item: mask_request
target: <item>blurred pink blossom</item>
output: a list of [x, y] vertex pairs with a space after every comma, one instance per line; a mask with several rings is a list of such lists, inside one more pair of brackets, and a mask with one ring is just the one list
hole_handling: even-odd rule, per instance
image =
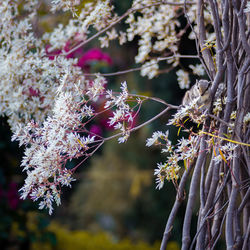
[[105, 62], [109, 65], [113, 64], [112, 63], [112, 60], [110, 56], [106, 53], [102, 52], [101, 50], [97, 48], [94, 48], [87, 51], [87, 52], [83, 54], [83, 56], [79, 58], [77, 66], [81, 67], [82, 68], [88, 64], [92, 61], [100, 61]]
[[90, 132], [96, 135], [102, 136], [102, 130], [101, 126], [94, 124], [92, 126], [91, 124], [90, 131]]

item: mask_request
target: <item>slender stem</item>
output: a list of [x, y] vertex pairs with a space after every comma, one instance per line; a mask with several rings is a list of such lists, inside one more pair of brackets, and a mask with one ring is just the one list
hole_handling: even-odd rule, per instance
[[[201, 216], [202, 222], [206, 216], [206, 215], [211, 207], [211, 206], [213, 203], [215, 194], [219, 180], [219, 174], [220, 164], [216, 163], [214, 166], [213, 170], [211, 186], [210, 187], [206, 202], [204, 209], [201, 209]], [[205, 240], [206, 232], [206, 224], [202, 224], [204, 225], [201, 229], [201, 231], [197, 239], [197, 247], [201, 249], [204, 249]]]
[[104, 141], [103, 141], [90, 153], [89, 153], [87, 157], [86, 157], [78, 164], [71, 170], [73, 172], [80, 166], [91, 156], [103, 145]]
[[[133, 128], [129, 129], [128, 133], [129, 132], [130, 133], [139, 129], [148, 124], [157, 119], [168, 111], [174, 108], [168, 107], [155, 116], [147, 121]], [[107, 141], [120, 136], [123, 136], [124, 134], [125, 133], [121, 132], [119, 133], [118, 133], [112, 136], [104, 138], [101, 140], [96, 140], [95, 143], [101, 141]]]
[[238, 209], [238, 210], [239, 215], [242, 211], [247, 202], [249, 202], [250, 192], [250, 187], [249, 187], [245, 195], [242, 200]]
[[146, 99], [147, 100], [152, 100], [163, 104], [171, 108], [172, 109], [177, 109], [180, 107], [175, 105], [170, 104], [159, 98], [155, 97], [150, 97], [142, 95], [134, 94], [129, 94], [129, 96], [132, 96]]
[[[204, 239], [204, 241], [202, 242], [197, 242], [196, 247], [198, 249], [204, 249], [205, 247], [205, 236], [203, 234], [207, 233], [206, 232], [206, 221], [210, 218], [214, 216], [210, 216], [210, 213], [213, 211], [214, 207], [220, 198], [225, 187], [227, 183], [227, 181], [230, 173], [229, 170], [227, 174], [224, 178], [223, 185], [217, 189], [217, 194], [213, 197], [215, 197], [212, 201], [210, 198], [210, 202], [214, 202], [213, 203], [205, 214], [205, 209], [207, 209], [207, 207], [205, 207], [204, 208], [201, 212], [200, 217], [201, 218], [199, 223], [197, 227], [197, 231], [195, 236], [193, 239], [192, 245], [194, 244], [197, 237], [202, 238]], [[218, 211], [220, 212], [221, 209], [218, 209]], [[212, 184], [212, 182], [210, 186], [214, 185]], [[207, 202], [206, 204], [206, 206], [207, 206]], [[206, 201], [208, 202], [209, 200]], [[216, 212], [215, 214], [217, 214]], [[200, 236], [201, 235], [203, 236]], [[202, 247], [204, 248], [201, 248]]]
[[[157, 64], [159, 61], [163, 61], [175, 58], [198, 58], [198, 56], [194, 55], [177, 55], [179, 54], [167, 57], [160, 57], [156, 59], [156, 62], [148, 64], [149, 65], [144, 65], [140, 67], [124, 70], [115, 72], [107, 73], [98, 73], [99, 75], [104, 76], [113, 76], [125, 74], [133, 72], [139, 71], [145, 68], [150, 67], [153, 65]], [[85, 76], [96, 76], [96, 73], [93, 74], [89, 73], [84, 73]]]

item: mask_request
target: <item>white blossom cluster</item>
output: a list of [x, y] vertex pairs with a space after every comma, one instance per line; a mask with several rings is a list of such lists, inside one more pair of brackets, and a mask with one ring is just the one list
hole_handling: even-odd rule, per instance
[[213, 160], [218, 163], [222, 161], [229, 165], [232, 160], [236, 157], [235, 150], [238, 146], [237, 144], [229, 143], [226, 144], [222, 146], [219, 145], [218, 147], [219, 149], [219, 153], [216, 155], [214, 155]]
[[200, 76], [204, 75], [205, 73], [205, 72], [204, 68], [202, 64], [198, 64], [194, 65], [189, 65], [189, 68], [192, 69], [193, 73], [194, 74]]
[[182, 89], [188, 89], [190, 87], [190, 83], [189, 74], [183, 70], [181, 69], [176, 72], [177, 78], [178, 84], [179, 82], [179, 87]]
[[185, 120], [184, 118], [190, 117], [194, 123], [201, 124], [205, 121], [205, 112], [203, 112], [203, 111], [200, 104], [199, 105], [200, 97], [194, 98], [196, 99], [191, 100], [189, 104], [184, 106], [181, 106], [174, 115], [172, 119], [169, 120], [168, 125], [173, 125], [180, 126]]
[[[135, 16], [132, 12], [127, 19], [126, 22], [129, 26], [126, 32], [128, 41], [132, 41], [135, 36], [139, 36], [139, 40], [138, 45], [139, 45], [137, 57], [136, 55], [135, 59], [136, 63], [141, 63], [148, 67], [147, 71], [143, 70], [141, 75], [147, 75], [150, 79], [157, 75], [158, 67], [153, 63], [155, 62], [152, 56], [167, 53], [177, 53], [178, 48], [177, 46], [178, 40], [176, 32], [176, 28], [180, 25], [176, 17], [177, 14], [174, 7], [166, 4], [161, 4], [158, 6], [152, 6], [146, 9], [145, 6], [150, 6], [157, 1], [146, 0], [148, 1], [139, 1], [137, 0], [133, 2], [133, 7], [139, 11], [140, 15]], [[148, 66], [147, 64], [152, 64], [152, 66]]]
[[[85, 136], [81, 132], [84, 128], [83, 120], [93, 116], [94, 114], [93, 108], [89, 106], [83, 96], [84, 90], [79, 89], [79, 84], [71, 84], [67, 75], [61, 79], [61, 85], [58, 87], [56, 100], [51, 115], [40, 125], [34, 121], [29, 122], [23, 129], [21, 126], [17, 127], [12, 139], [19, 141], [20, 146], [25, 145], [26, 147], [21, 165], [27, 174], [25, 184], [21, 189], [22, 194], [21, 198], [25, 199], [28, 195], [33, 201], [40, 200], [39, 209], [48, 208], [50, 215], [54, 209], [52, 207], [54, 200], [58, 206], [60, 201], [61, 186], [70, 186], [70, 182], [73, 181], [71, 170], [66, 168], [67, 161], [84, 155], [89, 148], [88, 144], [93, 143], [95, 138], [89, 134]], [[88, 95], [92, 97], [97, 95], [96, 91], [97, 87], [88, 90]], [[92, 85], [100, 86], [97, 79]], [[67, 80], [67, 87], [65, 83]], [[101, 94], [102, 90], [98, 93]]]
[[[189, 74], [188, 72], [183, 70], [184, 69], [179, 69], [181, 70], [176, 71], [177, 79], [179, 86], [182, 89], [188, 89], [190, 87], [190, 83]], [[193, 74], [196, 75], [201, 76], [205, 74], [205, 71], [202, 65], [200, 64], [196, 64], [198, 65], [189, 65], [189, 68], [192, 69]]]
[[76, 10], [75, 6], [79, 5], [81, 1], [79, 0], [52, 0], [51, 5], [52, 3], [52, 7], [51, 11], [54, 12], [60, 10], [66, 11], [70, 10], [73, 13], [75, 13], [77, 9]]
[[[142, 63], [141, 76], [147, 76], [151, 79], [159, 74], [159, 67], [157, 57], [162, 56], [174, 55], [173, 58], [167, 60], [167, 63], [173, 67], [176, 67], [179, 63], [178, 51], [179, 37], [177, 31], [180, 26], [180, 24], [177, 18], [183, 7], [182, 5], [178, 6], [161, 3], [156, 0], [134, 0], [131, 7], [137, 10], [136, 15], [132, 13], [129, 16], [126, 21], [129, 26], [125, 33], [120, 31], [119, 35], [115, 30], [115, 35], [111, 36], [105, 36], [100, 38], [102, 46], [105, 47], [109, 47], [109, 41], [119, 37], [121, 45], [122, 44], [127, 41], [132, 41], [135, 37], [139, 37], [138, 47], [138, 53], [135, 59], [136, 63]], [[189, 84], [188, 73], [181, 70], [179, 70], [178, 77], [178, 81], [181, 88], [188, 88]], [[196, 4], [186, 5], [188, 15], [191, 23], [195, 23], [197, 16]], [[204, 19], [205, 25], [210, 25], [213, 21], [211, 16], [209, 6], [205, 3], [205, 14]], [[193, 73], [200, 76], [205, 74], [202, 65], [197, 65], [192, 67]], [[208, 41], [214, 41], [214, 33], [207, 33]], [[191, 31], [190, 36], [191, 39], [195, 39], [195, 34]], [[183, 1], [176, 0], [175, 3], [183, 3]], [[197, 31], [197, 26], [194, 24], [194, 30]]]
[[[88, 144], [93, 143], [95, 139], [86, 129], [83, 120], [95, 115], [93, 108], [89, 105], [89, 101], [97, 101], [100, 95], [104, 94], [105, 79], [99, 75], [93, 80], [86, 80], [80, 68], [76, 67], [77, 59], [67, 58], [63, 55], [53, 55], [58, 48], [63, 53], [67, 52], [64, 48], [68, 41], [79, 42], [87, 37], [89, 25], [94, 25], [95, 29], [100, 29], [107, 25], [112, 17], [112, 6], [109, 5], [109, 1], [98, 1], [85, 6], [77, 19], [71, 19], [67, 25], [59, 24], [52, 32], [44, 33], [40, 38], [33, 33], [32, 25], [39, 5], [39, 1], [24, 1], [20, 8], [19, 1], [5, 0], [0, 3], [0, 14], [1, 18], [0, 27], [0, 98], [1, 102], [0, 109], [0, 115], [8, 117], [11, 128], [14, 134], [12, 140], [18, 140], [20, 145], [26, 147], [21, 165], [27, 174], [25, 184], [21, 190], [22, 198], [30, 197], [33, 201], [40, 200], [39, 209], [48, 208], [51, 215], [54, 201], [59, 206], [60, 200], [61, 186], [70, 186], [70, 182], [73, 181], [72, 172], [66, 166], [66, 161], [86, 155], [89, 148]], [[80, 1], [53, 1], [52, 3], [55, 7], [52, 11], [61, 9], [74, 11], [74, 7]], [[19, 10], [29, 12], [25, 15], [20, 14]], [[128, 117], [130, 123], [132, 118]]]
[[[92, 26], [97, 30], [100, 30], [104, 28], [114, 20], [116, 16], [112, 14], [113, 12], [113, 8], [109, 0], [103, 1], [95, 1], [85, 4], [81, 10], [79, 15], [75, 16], [75, 18], [69, 20], [68, 24], [64, 25], [60, 23], [52, 32], [44, 34], [42, 39], [47, 42], [50, 46], [48, 50], [52, 51], [56, 49], [62, 49], [68, 41], [73, 39], [75, 43], [79, 43], [86, 40], [88, 36], [89, 32], [89, 27]], [[57, 3], [62, 2], [60, 1], [56, 1]], [[64, 1], [67, 2], [72, 2], [70, 1]], [[59, 4], [64, 4], [63, 2]]]
[[[114, 129], [119, 130], [121, 131], [122, 135], [122, 136], [118, 138], [118, 143], [122, 143], [126, 142], [129, 137], [130, 133], [130, 129], [132, 128], [134, 119], [133, 111], [127, 102], [129, 98], [129, 95], [126, 82], [121, 83], [121, 92], [118, 96], [114, 95], [112, 91], [110, 90], [107, 91], [106, 96], [107, 102], [106, 100], [105, 108], [113, 108], [111, 107], [117, 108], [113, 112], [113, 117], [109, 117], [109, 125], [114, 126]], [[137, 102], [140, 103], [140, 99], [138, 99]]]
[[79, 19], [82, 20], [82, 29], [86, 29], [87, 28], [92, 24], [94, 28], [99, 31], [107, 26], [114, 21], [117, 16], [116, 15], [115, 13], [113, 16], [113, 6], [110, 1], [111, 0], [107, 0], [103, 1], [99, 0], [100, 1], [88, 3], [85, 6], [82, 10], [80, 16], [79, 14]]
[[[192, 23], [193, 27], [192, 31], [189, 36], [190, 39], [196, 39], [196, 36], [198, 34], [197, 17], [198, 19], [197, 12], [197, 5], [195, 4], [191, 4], [193, 5], [188, 6], [187, 11], [187, 15], [189, 19], [190, 23]], [[210, 4], [209, 6], [208, 2], [204, 2], [203, 9], [204, 7], [204, 23], [206, 27], [209, 27], [213, 21], [213, 17], [212, 19]], [[208, 41], [215, 41], [215, 34], [212, 30], [208, 29], [205, 29], [207, 40]], [[220, 6], [221, 4], [221, 0], [217, 0], [217, 5]], [[219, 8], [218, 7], [220, 17], [222, 17], [221, 9]]]
[[[18, 124], [26, 124], [31, 118], [40, 123], [44, 120], [47, 115], [51, 113], [57, 88], [59, 85], [59, 79], [68, 69], [71, 75], [79, 76], [80, 70], [76, 67], [72, 66], [77, 62], [72, 59], [68, 59], [61, 57], [56, 60], [50, 60], [46, 55], [43, 42], [33, 35], [32, 26], [33, 15], [29, 15], [25, 18], [19, 20], [17, 4], [15, 1], [3, 1], [0, 5], [0, 14], [1, 18], [0, 29], [0, 38], [1, 42], [0, 49], [0, 100], [1, 98], [0, 115], [8, 116], [10, 125], [13, 131]], [[24, 5], [26, 9], [33, 7], [37, 1], [32, 1]]]
[[169, 139], [168, 140], [169, 131], [164, 133], [160, 131], [157, 131], [153, 133], [152, 137], [147, 139], [146, 147], [147, 146], [157, 145], [162, 147], [162, 153], [166, 154], [168, 155], [165, 163], [158, 163], [154, 173], [156, 177], [156, 184], [157, 184], [156, 188], [161, 189], [164, 185], [165, 180], [170, 181], [176, 181], [180, 177], [179, 173], [181, 168], [181, 162], [183, 162], [185, 167], [188, 167], [197, 156], [198, 149], [197, 145], [198, 136], [191, 136], [187, 139], [182, 138], [182, 139], [178, 141], [177, 145], [174, 147]]
[[[128, 41], [132, 41], [135, 37], [139, 37], [138, 47], [138, 53], [135, 59], [136, 63], [142, 63], [141, 76], [147, 76], [151, 79], [159, 74], [158, 70], [159, 68], [157, 57], [171, 54], [178, 54], [178, 44], [179, 40], [175, 28], [180, 26], [179, 22], [176, 18], [178, 10], [173, 6], [153, 0], [134, 0], [132, 3], [132, 9], [137, 10], [136, 15], [132, 12], [125, 21], [129, 26], [125, 32], [121, 31], [117, 32], [114, 28], [106, 33], [106, 35], [99, 38], [102, 47], [108, 47], [110, 41], [118, 38], [121, 45]], [[172, 59], [167, 62], [176, 67], [179, 61], [178, 55]]]

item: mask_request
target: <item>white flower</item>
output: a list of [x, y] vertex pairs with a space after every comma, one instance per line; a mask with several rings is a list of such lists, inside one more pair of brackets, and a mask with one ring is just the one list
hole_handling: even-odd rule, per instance
[[154, 171], [154, 176], [155, 174], [157, 178], [156, 179], [156, 185], [157, 183], [156, 189], [160, 189], [159, 190], [164, 186], [164, 176], [162, 176], [162, 172], [164, 171], [165, 164], [159, 163], [157, 163], [157, 167]]
[[127, 141], [130, 135], [130, 134], [127, 130], [123, 136], [118, 138], [118, 142], [121, 143], [123, 143]]
[[100, 37], [98, 38], [101, 44], [101, 48], [103, 48], [107, 47], [108, 49], [109, 45], [109, 40], [107, 36], [102, 36], [104, 37]]
[[177, 74], [177, 78], [179, 85], [181, 89], [186, 89], [184, 88], [188, 89], [190, 85], [189, 74], [181, 69], [177, 71], [176, 74]]
[[96, 100], [98, 96], [104, 93], [105, 87], [104, 87], [107, 82], [105, 78], [99, 75], [98, 74], [96, 78], [93, 82], [91, 86], [90, 85], [87, 92], [87, 96], [88, 95], [92, 98]]
[[118, 36], [117, 32], [116, 32], [115, 28], [112, 28], [112, 30], [107, 32], [107, 33], [109, 40], [113, 40], [117, 38]]
[[69, 184], [73, 181], [74, 181], [76, 180], [71, 177], [71, 172], [67, 170], [63, 170], [61, 174], [57, 179], [57, 181], [59, 181], [60, 182], [62, 186], [67, 186], [71, 187], [71, 184]]
[[148, 62], [147, 62], [142, 66], [141, 73], [142, 76], [148, 76], [149, 79], [151, 79], [155, 77], [158, 73], [159, 66], [157, 62], [157, 60], [153, 59], [155, 60], [152, 60]]
[[91, 106], [87, 106], [86, 103], [82, 108], [81, 110], [83, 114], [83, 116], [90, 117], [92, 117], [94, 114], [94, 110]]
[[197, 64], [195, 65], [189, 65], [189, 69], [190, 67], [193, 71], [193, 75], [194, 74], [201, 76], [205, 74], [205, 71], [202, 64]]
[[225, 153], [225, 157], [227, 161], [231, 161], [232, 159], [236, 157], [235, 149], [239, 146], [236, 144], [234, 144], [229, 142], [229, 143], [226, 144], [221, 147], [221, 150]]
[[126, 43], [127, 39], [126, 33], [121, 31], [119, 33], [119, 44], [122, 45], [125, 43]]
[[150, 147], [151, 146], [157, 143], [158, 143], [158, 139], [161, 138], [167, 138], [168, 136], [168, 132], [169, 134], [168, 130], [165, 134], [161, 131], [155, 131], [152, 136], [152, 137], [147, 139], [146, 144], [146, 146]]

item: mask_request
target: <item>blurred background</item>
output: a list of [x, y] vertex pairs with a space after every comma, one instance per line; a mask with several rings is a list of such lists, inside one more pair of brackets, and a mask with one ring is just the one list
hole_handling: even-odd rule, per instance
[[[35, 203], [28, 200], [23, 201], [19, 199], [18, 191], [24, 182], [25, 176], [20, 166], [23, 149], [18, 147], [17, 143], [11, 142], [11, 134], [5, 117], [0, 119], [0, 217], [0, 243], [1, 249], [101, 249], [129, 249], [142, 250], [159, 249], [161, 239], [170, 210], [175, 198], [176, 192], [172, 183], [167, 183], [160, 191], [155, 189], [154, 170], [158, 162], [164, 161], [160, 153], [160, 149], [145, 147], [146, 140], [156, 130], [165, 131], [170, 129], [170, 139], [176, 143], [177, 130], [173, 127], [166, 127], [170, 112], [156, 121], [133, 133], [126, 144], [120, 144], [114, 139], [104, 144], [100, 150], [80, 167], [74, 177], [78, 180], [72, 184], [72, 189], [64, 188], [62, 196], [62, 205], [56, 209], [51, 217], [44, 211], [40, 211]], [[84, 72], [91, 73], [98, 71], [105, 73], [118, 71], [138, 67], [134, 62], [134, 57], [137, 53], [137, 39], [120, 47], [117, 41], [112, 41], [108, 49], [100, 49], [99, 41], [94, 41], [78, 51], [73, 57], [79, 57], [79, 65]], [[114, 77], [108, 77], [107, 89], [119, 90], [121, 82], [127, 81], [129, 92], [142, 95], [158, 97], [172, 104], [180, 105], [184, 92], [178, 85], [175, 70], [151, 80], [141, 77], [139, 71]], [[52, 30], [59, 23], [66, 23], [70, 13], [61, 13], [57, 15], [50, 15], [46, 0], [40, 7], [38, 20], [35, 27], [38, 36], [45, 32]], [[138, 125], [159, 113], [164, 107], [152, 101], [148, 101], [143, 103], [140, 113], [135, 123]], [[176, 250], [180, 249], [182, 226], [181, 222], [184, 214], [179, 212], [167, 250]], [[107, 123], [109, 113], [105, 113], [92, 123], [90, 129], [94, 132], [106, 137], [112, 133]], [[193, 44], [187, 38], [189, 29], [182, 39], [179, 46], [183, 54], [192, 54]], [[129, 6], [129, 1], [113, 1], [118, 14], [124, 13]], [[181, 59], [181, 67], [188, 70], [187, 65], [193, 60], [187, 59]], [[103, 108], [104, 102], [100, 101], [95, 106], [96, 111]], [[76, 160], [69, 163], [69, 167], [76, 165], [80, 160]], [[180, 16], [181, 24], [185, 26], [184, 19]], [[126, 25], [120, 24], [119, 28], [126, 29]]]

